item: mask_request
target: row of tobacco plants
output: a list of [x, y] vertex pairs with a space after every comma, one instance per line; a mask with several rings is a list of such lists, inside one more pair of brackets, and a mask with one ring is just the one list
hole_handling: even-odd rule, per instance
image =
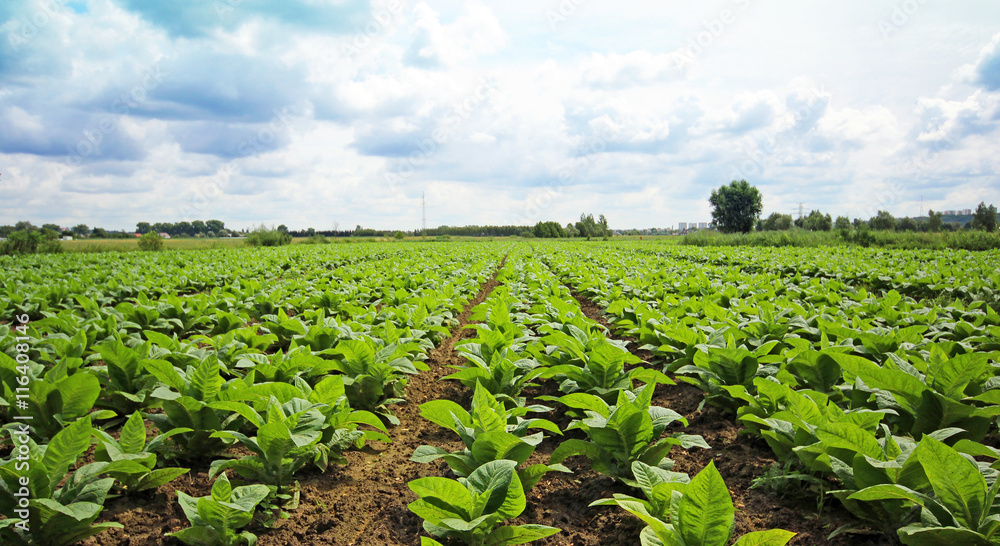
[[624, 245], [613, 248], [580, 250], [565, 246], [549, 248], [541, 257], [568, 283], [605, 308], [616, 329], [655, 354], [664, 371], [705, 391], [704, 403], [720, 407], [744, 426], [743, 432], [765, 439], [789, 477], [842, 504], [857, 517], [857, 522], [834, 533], [871, 528], [905, 544], [1000, 544], [1000, 454], [996, 418], [1000, 413], [1000, 318], [995, 307], [1000, 281], [1000, 253], [871, 251], [855, 249], [701, 249]]
[[[709, 448], [702, 437], [678, 433], [663, 437], [665, 429], [676, 422], [687, 426], [686, 420], [672, 409], [651, 405], [656, 383], [674, 384], [664, 373], [641, 366], [623, 343], [610, 339], [605, 328], [587, 317], [569, 291], [546, 266], [514, 252], [498, 276], [501, 283], [473, 313], [475, 336], [455, 346], [467, 363], [442, 380], [456, 380], [473, 391], [468, 408], [449, 400], [434, 400], [421, 405], [421, 416], [457, 434], [463, 446], [455, 452], [431, 445], [420, 446], [411, 457], [420, 463], [443, 459], [455, 478], [423, 477], [408, 483], [419, 498], [408, 507], [424, 520], [424, 545], [436, 545], [439, 538], [477, 545], [521, 544], [557, 533], [559, 529], [537, 524], [509, 525], [526, 507], [526, 495], [548, 472], [571, 472], [562, 462], [570, 456], [585, 456], [594, 470], [635, 488], [636, 496], [620, 495], [593, 503], [599, 505], [618, 504], [647, 523], [639, 538], [643, 544], [724, 546], [733, 534], [734, 510], [730, 492], [712, 463], [694, 477], [671, 471], [674, 462], [667, 456], [672, 448]], [[550, 380], [562, 395], [541, 397], [538, 401], [565, 406], [573, 419], [564, 431], [543, 416], [553, 411], [553, 406], [529, 404], [523, 389]], [[794, 533], [774, 530], [745, 534], [736, 544], [785, 544]], [[560, 441], [547, 462], [527, 463], [544, 440]], [[570, 430], [582, 431], [578, 438], [557, 439]]]
[[405, 396], [407, 379], [425, 369], [427, 351], [449, 335], [461, 310], [498, 267], [499, 245], [437, 247], [354, 245], [334, 249], [310, 247], [131, 254], [32, 256], [1, 259], [5, 274], [0, 302], [0, 421], [3, 425], [0, 459], [0, 544], [68, 545], [122, 525], [97, 521], [108, 499], [162, 487], [208, 461], [211, 495], [195, 498], [178, 491], [177, 498], [191, 525], [167, 534], [187, 544], [253, 544], [262, 519], [293, 515], [298, 503], [297, 473], [312, 466], [324, 472], [329, 465], [347, 463], [342, 453], [373, 440], [390, 441], [388, 430], [396, 421], [390, 406]]

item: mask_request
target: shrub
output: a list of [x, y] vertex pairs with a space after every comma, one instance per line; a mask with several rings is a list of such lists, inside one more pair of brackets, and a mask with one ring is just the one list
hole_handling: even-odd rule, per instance
[[262, 224], [254, 229], [246, 238], [246, 243], [251, 246], [282, 246], [290, 243], [292, 239], [291, 235], [287, 231], [273, 228], [268, 228]]
[[397, 240], [402, 240], [406, 237], [405, 236], [401, 231], [398, 231], [394, 234], [394, 238]]
[[22, 230], [13, 232], [9, 235], [8, 240], [0, 244], [0, 255], [30, 254], [39, 253], [57, 253], [62, 251], [62, 247], [56, 237], [55, 233], [48, 230], [36, 231], [32, 231]]
[[138, 241], [139, 249], [143, 251], [158, 251], [163, 249], [164, 245], [164, 240], [157, 232], [148, 232], [140, 237]]

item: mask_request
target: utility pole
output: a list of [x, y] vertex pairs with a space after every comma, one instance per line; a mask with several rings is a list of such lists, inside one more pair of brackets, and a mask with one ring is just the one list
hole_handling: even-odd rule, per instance
[[798, 214], [798, 218], [801, 219], [802, 219], [803, 215], [803, 203], [800, 202], [799, 207]]
[[427, 230], [426, 223], [426, 203], [425, 192], [422, 192], [422, 236], [426, 239], [426, 228]]

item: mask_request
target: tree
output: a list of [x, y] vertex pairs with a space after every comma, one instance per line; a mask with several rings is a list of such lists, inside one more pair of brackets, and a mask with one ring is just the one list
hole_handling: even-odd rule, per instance
[[72, 232], [77, 236], [82, 237], [87, 237], [90, 233], [90, 229], [87, 225], [83, 224], [78, 224], [72, 228]]
[[61, 229], [58, 225], [49, 223], [45, 224], [43, 224], [41, 229], [48, 229], [57, 234], [61, 233]]
[[223, 231], [225, 228], [224, 222], [217, 220], [209, 220], [205, 222], [207, 230], [213, 231], [217, 233], [217, 234]]
[[974, 213], [971, 225], [972, 229], [983, 230], [983, 231], [992, 232], [997, 230], [997, 210], [995, 205], [986, 206], [985, 202], [981, 202]]
[[823, 214], [817, 210], [812, 210], [809, 215], [803, 218], [801, 227], [809, 231], [831, 231], [833, 224], [833, 220], [829, 214]]
[[144, 234], [148, 233], [152, 230], [152, 226], [147, 222], [140, 222], [136, 224], [136, 232], [140, 234]]
[[608, 222], [606, 218], [603, 214], [600, 214], [598, 223], [601, 229], [601, 236], [606, 238], [611, 236], [611, 231], [608, 226]]
[[277, 230], [286, 233], [289, 231], [286, 225], [282, 224], [277, 227]]
[[760, 223], [760, 229], [764, 231], [768, 231], [789, 230], [792, 224], [792, 219], [791, 215], [774, 212]]
[[869, 227], [873, 230], [893, 230], [895, 227], [897, 222], [895, 217], [887, 211], [879, 210], [876, 216], [869, 220]]
[[728, 186], [724, 186], [712, 191], [709, 200], [712, 209], [713, 224], [720, 232], [729, 233], [741, 232], [746, 233], [752, 230], [762, 211], [762, 199], [759, 190], [744, 180], [737, 181], [733, 180]]
[[23, 220], [16, 223], [14, 227], [14, 231], [26, 231], [30, 232], [34, 231], [38, 228], [29, 221]]
[[942, 218], [943, 214], [940, 212], [936, 212], [930, 209], [928, 219], [928, 231], [932, 232], [936, 232], [941, 231], [943, 222]]
[[92, 238], [108, 238], [108, 233], [104, 228], [96, 227], [92, 229]]
[[576, 228], [580, 236], [589, 238], [599, 236], [603, 236], [603, 232], [602, 229], [595, 220], [593, 214], [588, 214], [582, 213], [580, 217], [580, 221], [576, 223]]
[[838, 231], [846, 232], [851, 230], [852, 226], [851, 221], [845, 216], [839, 216], [836, 220], [834, 226]]
[[198, 234], [203, 234], [207, 231], [207, 227], [204, 221], [199, 220], [195, 220], [191, 222], [191, 226], [193, 234], [197, 235]]
[[579, 236], [579, 232], [576, 228], [574, 224], [571, 222], [565, 226], [565, 231], [568, 237], [575, 237]]
[[186, 236], [193, 235], [193, 231], [191, 223], [186, 221], [182, 221], [173, 225], [173, 230], [171, 235]]
[[916, 222], [913, 218], [907, 217], [902, 219], [898, 222], [897, 229], [899, 231], [917, 231], [918, 227]]

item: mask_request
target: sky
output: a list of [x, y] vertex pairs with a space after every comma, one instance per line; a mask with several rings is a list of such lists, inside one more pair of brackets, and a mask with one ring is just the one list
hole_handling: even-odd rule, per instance
[[813, 210], [865, 219], [884, 209], [898, 216], [917, 216], [928, 210], [973, 209], [979, 202], [1000, 203], [1000, 7], [995, 0], [772, 0], [660, 1], [535, 0], [479, 1], [343, 0], [0, 0], [0, 225], [22, 221], [133, 230], [136, 223], [221, 219], [230, 227], [285, 223], [290, 229], [420, 229], [425, 198], [427, 226], [577, 221], [581, 213], [605, 214], [612, 228], [667, 227], [710, 220], [710, 191], [735, 179], [746, 179], [763, 193], [764, 215]]

